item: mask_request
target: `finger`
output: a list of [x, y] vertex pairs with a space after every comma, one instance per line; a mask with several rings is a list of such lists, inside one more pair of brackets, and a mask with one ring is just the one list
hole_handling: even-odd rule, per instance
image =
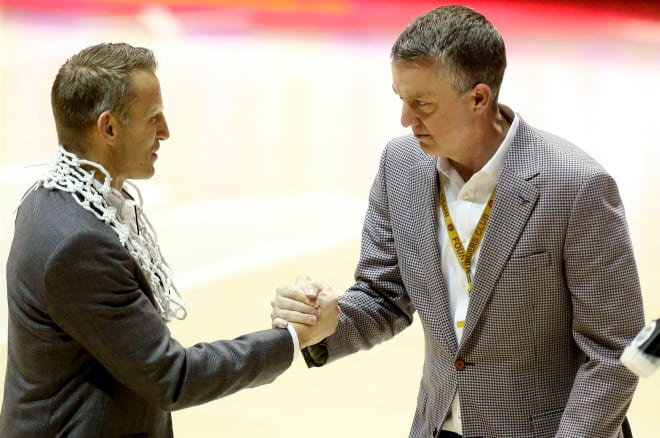
[[318, 299], [319, 302], [324, 301], [322, 302], [335, 301], [338, 299], [338, 296], [331, 287], [326, 284], [322, 284], [324, 285], [319, 285], [320, 289], [317, 295]]
[[281, 286], [276, 289], [276, 300], [278, 297], [282, 297], [291, 299], [310, 304], [315, 300], [310, 300], [307, 296], [302, 287], [295, 285], [287, 285], [285, 286]]
[[320, 311], [320, 303], [316, 302], [312, 305], [297, 300], [284, 297], [277, 297], [271, 302], [271, 306], [273, 310], [281, 309], [285, 310], [294, 311], [300, 313], [318, 315]]
[[317, 291], [317, 295], [321, 292], [328, 291], [332, 292], [333, 291], [332, 287], [328, 284], [323, 282], [314, 281], [313, 280], [312, 285]]
[[274, 324], [278, 320], [284, 320], [290, 323], [298, 323], [312, 326], [316, 324], [317, 320], [317, 316], [312, 314], [308, 314], [284, 309], [273, 309], [272, 320]]
[[275, 297], [271, 302], [271, 307], [280, 307], [293, 310], [297, 310], [304, 313], [313, 313], [312, 308], [318, 308], [319, 306], [318, 300], [315, 291], [314, 296], [310, 297], [305, 294], [301, 289], [296, 286], [288, 285], [277, 289]]
[[272, 320], [272, 327], [275, 328], [286, 328], [288, 324], [288, 320], [287, 322], [286, 320], [281, 318], [273, 317]]
[[310, 301], [314, 301], [316, 298], [318, 290], [314, 286], [314, 284], [310, 276], [306, 274], [299, 274], [296, 278], [295, 285], [302, 290], [305, 295]]

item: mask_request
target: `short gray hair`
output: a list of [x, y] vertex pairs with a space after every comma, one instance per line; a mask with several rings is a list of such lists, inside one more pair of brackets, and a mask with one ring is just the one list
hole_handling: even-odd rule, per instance
[[448, 70], [449, 77], [457, 91], [462, 94], [479, 83], [487, 84], [497, 97], [506, 66], [506, 55], [504, 42], [499, 32], [483, 15], [469, 8], [461, 6], [443, 6], [430, 11], [418, 17], [406, 27], [398, 37], [391, 50], [392, 61], [416, 61], [430, 59], [436, 59]]
[[116, 114], [123, 125], [129, 122], [128, 116], [132, 93], [132, 73], [140, 70], [155, 71], [157, 67], [157, 62], [152, 51], [146, 48], [134, 47], [125, 43], [102, 43], [84, 49], [67, 60], [58, 71], [51, 90], [51, 103], [60, 144], [68, 149], [79, 149], [89, 127], [95, 124], [99, 114], [109, 110]]

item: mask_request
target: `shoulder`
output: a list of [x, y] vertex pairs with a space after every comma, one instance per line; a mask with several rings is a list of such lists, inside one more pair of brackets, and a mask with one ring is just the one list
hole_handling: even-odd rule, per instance
[[[58, 294], [64, 295], [102, 285], [110, 279], [131, 279], [135, 270], [135, 263], [126, 249], [122, 246], [116, 233], [93, 214], [80, 206], [70, 193], [42, 188], [38, 188], [27, 195], [18, 209], [14, 237], [7, 264], [13, 275], [31, 288], [44, 294], [42, 298], [51, 301], [57, 298]], [[85, 288], [73, 287], [85, 283]]]
[[581, 148], [570, 141], [555, 134], [533, 127], [521, 120], [518, 130], [515, 135], [507, 159], [508, 165], [523, 166], [531, 167], [530, 171], [536, 171], [553, 174], [556, 178], [569, 175], [586, 177], [591, 175], [607, 173], [600, 163]]
[[421, 150], [418, 140], [412, 135], [406, 135], [393, 138], [388, 142], [385, 148], [386, 152], [390, 155], [405, 159], [410, 159], [417, 160], [430, 157]]
[[420, 147], [418, 140], [412, 135], [406, 135], [391, 139], [384, 148], [381, 158], [381, 167], [388, 167], [395, 166], [396, 171], [416, 166], [421, 163], [435, 162], [435, 157], [424, 153]]
[[32, 232], [53, 234], [60, 238], [85, 232], [108, 236], [116, 235], [113, 231], [90, 211], [86, 210], [76, 201], [71, 193], [55, 190], [51, 190], [40, 187], [28, 194], [18, 208], [16, 221], [17, 225], [25, 223], [29, 225]]
[[43, 257], [47, 259], [58, 256], [67, 257], [71, 256], [73, 260], [79, 259], [82, 254], [105, 248], [111, 248], [116, 252], [126, 252], [115, 232], [91, 212], [80, 206], [70, 193], [57, 190], [50, 190], [43, 188], [38, 188], [27, 195], [17, 210], [15, 233], [15, 243], [29, 253], [38, 253]]

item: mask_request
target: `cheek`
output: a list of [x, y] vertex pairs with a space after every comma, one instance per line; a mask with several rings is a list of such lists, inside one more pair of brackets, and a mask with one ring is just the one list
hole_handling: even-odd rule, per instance
[[156, 136], [154, 130], [143, 130], [139, 135], [137, 139], [139, 150], [144, 154], [150, 154], [152, 151]]
[[434, 135], [441, 135], [447, 131], [447, 127], [448, 121], [444, 120], [440, 117], [436, 115], [432, 115], [424, 121], [428, 131]]
[[458, 117], [455, 111], [439, 111], [428, 119], [427, 125], [432, 132], [441, 135], [447, 135], [456, 130], [462, 129], [463, 125], [460, 117]]

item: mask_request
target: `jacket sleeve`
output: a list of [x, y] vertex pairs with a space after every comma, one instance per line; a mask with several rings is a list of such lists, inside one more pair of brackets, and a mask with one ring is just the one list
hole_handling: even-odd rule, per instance
[[624, 348], [644, 325], [641, 293], [637, 270], [622, 203], [614, 179], [602, 172], [597, 172], [585, 180], [573, 204], [566, 234], [564, 257], [565, 273], [573, 304], [573, 337], [578, 347], [585, 353], [587, 360], [578, 370], [569, 399], [564, 410], [557, 437], [589, 436], [617, 437], [637, 384], [637, 378], [622, 365], [619, 358]]
[[245, 388], [269, 383], [289, 367], [293, 356], [293, 343], [286, 329], [271, 329], [248, 334], [235, 339], [204, 343], [185, 348], [171, 336], [169, 329], [137, 280], [138, 267], [127, 251], [112, 236], [91, 232], [81, 232], [61, 244], [48, 260], [44, 279], [47, 311], [56, 323], [70, 336], [85, 348], [113, 377], [145, 399], [167, 410], [179, 409], [213, 400]]
[[341, 311], [339, 324], [335, 333], [320, 345], [314, 346], [303, 353], [308, 366], [319, 366], [360, 350], [370, 349], [375, 345], [389, 339], [409, 326], [413, 320], [414, 309], [409, 296], [406, 291], [400, 274], [393, 231], [389, 216], [386, 179], [387, 153], [389, 149], [385, 148], [380, 161], [380, 167], [370, 191], [369, 204], [362, 231], [362, 243], [360, 259], [355, 272], [356, 283], [339, 297], [339, 303]]

